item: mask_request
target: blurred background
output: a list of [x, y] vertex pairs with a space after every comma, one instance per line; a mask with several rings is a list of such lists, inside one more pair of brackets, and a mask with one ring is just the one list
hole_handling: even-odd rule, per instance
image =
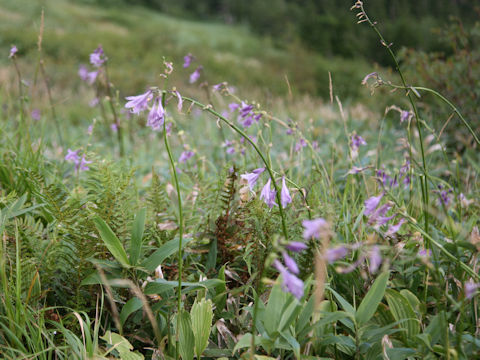
[[[47, 70], [57, 91], [63, 94], [63, 101], [70, 101], [82, 89], [76, 72], [80, 64], [88, 64], [88, 55], [101, 43], [108, 57], [111, 80], [123, 95], [136, 93], [159, 82], [158, 74], [163, 70], [163, 58], [173, 62], [178, 76], [172, 81], [179, 86], [188, 85], [188, 76], [194, 69], [182, 69], [183, 56], [189, 52], [195, 56], [194, 66], [203, 65], [202, 82], [212, 85], [226, 80], [240, 92], [262, 99], [293, 94], [327, 99], [329, 95], [329, 71], [332, 75], [335, 94], [345, 101], [359, 101], [383, 106], [382, 98], [371, 101], [370, 91], [359, 85], [365, 74], [379, 70], [396, 80], [390, 72], [391, 60], [375, 34], [366, 24], [357, 24], [356, 11], [350, 11], [352, 0], [123, 0], [0, 0], [0, 80], [5, 88], [11, 82], [8, 57], [10, 46], [14, 44], [18, 47], [20, 61], [35, 63], [38, 57], [37, 44], [42, 8], [45, 12], [43, 48]], [[410, 79], [418, 85], [429, 85], [443, 92], [450, 98], [477, 113], [480, 91], [478, 84], [479, 38], [480, 1], [475, 0], [366, 0], [366, 10], [399, 55], [404, 68], [412, 74]], [[24, 71], [34, 80], [36, 68]], [[203, 93], [196, 83], [193, 92]], [[69, 110], [75, 114], [73, 105]]]

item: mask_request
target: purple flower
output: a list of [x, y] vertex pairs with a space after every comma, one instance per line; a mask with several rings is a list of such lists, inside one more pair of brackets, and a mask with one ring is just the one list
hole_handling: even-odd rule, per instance
[[245, 128], [246, 128], [250, 127], [253, 123], [254, 118], [252, 117], [254, 116], [248, 116], [248, 117], [240, 121], [241, 125]]
[[316, 150], [319, 148], [319, 144], [318, 141], [312, 141], [312, 147], [315, 151]]
[[443, 185], [438, 185], [438, 190], [433, 191], [439, 194], [438, 205], [447, 207], [450, 203], [451, 202], [451, 198], [450, 193], [453, 191], [450, 189], [445, 189]]
[[230, 103], [228, 106], [231, 112], [232, 112], [239, 108], [239, 104], [235, 103]]
[[475, 294], [478, 288], [480, 288], [480, 284], [478, 283], [474, 283], [472, 279], [469, 280], [469, 281], [464, 284], [464, 288], [465, 296], [466, 299], [472, 299]]
[[92, 85], [95, 81], [98, 75], [98, 71], [92, 71], [87, 74], [87, 80], [86, 80], [88, 84]]
[[368, 222], [371, 226], [372, 225], [377, 228], [385, 224], [394, 217], [396, 216], [395, 214], [391, 216], [387, 217], [385, 215], [391, 208], [392, 206], [388, 203], [379, 207], [370, 217]]
[[126, 100], [130, 100], [126, 103], [125, 108], [130, 109], [131, 109], [131, 112], [135, 114], [139, 114], [140, 112], [145, 110], [148, 106], [148, 102], [152, 99], [152, 92], [153, 91], [149, 90], [143, 94], [135, 96], [126, 97]]
[[303, 220], [302, 224], [304, 228], [303, 236], [305, 240], [307, 240], [313, 237], [319, 239], [321, 235], [325, 229], [328, 225], [328, 223], [322, 218], [316, 218], [318, 219], [308, 220]]
[[367, 145], [367, 142], [361, 136], [357, 134], [353, 134], [351, 137], [351, 146], [357, 149], [361, 146], [363, 146]]
[[184, 68], [188, 68], [189, 67], [191, 63], [194, 58], [192, 54], [188, 53], [188, 54], [184, 56], [184, 62], [183, 66]]
[[422, 258], [427, 258], [431, 256], [432, 255], [432, 251], [430, 250], [423, 249], [419, 251], [418, 251], [417, 255]]
[[249, 173], [243, 174], [242, 173], [241, 178], [247, 180], [249, 186], [251, 191], [253, 191], [253, 187], [254, 187], [259, 177], [265, 170], [265, 168], [258, 168]]
[[93, 125], [89, 125], [87, 129], [87, 133], [88, 135], [92, 135], [93, 131], [93, 127], [94, 127]]
[[200, 71], [201, 71], [203, 67], [201, 66], [200, 66], [195, 69], [195, 70], [190, 76], [189, 80], [190, 84], [192, 84], [196, 82], [199, 79], [200, 75]]
[[226, 153], [231, 155], [235, 153], [235, 149], [232, 145], [230, 148], [229, 146], [226, 150]]
[[165, 68], [165, 72], [166, 74], [170, 74], [172, 73], [174, 69], [173, 68], [173, 63], [171, 62], [164, 61]]
[[291, 198], [289, 190], [287, 186], [286, 185], [285, 178], [283, 175], [282, 181], [281, 198], [281, 202], [282, 208], [285, 208], [288, 204], [292, 202], [292, 198]]
[[215, 85], [213, 85], [212, 89], [214, 92], [219, 91], [223, 88], [222, 87], [227, 83], [223, 82], [221, 83], [219, 83]]
[[9, 58], [13, 58], [16, 54], [18, 51], [17, 47], [14, 45], [13, 45], [10, 50]]
[[80, 161], [79, 155], [78, 154], [80, 150], [72, 151], [74, 150], [68, 149], [67, 152], [67, 154], [64, 159], [67, 161], [77, 163]]
[[365, 205], [364, 215], [368, 216], [373, 213], [379, 204], [383, 196], [383, 193], [376, 197], [371, 197], [365, 201], [364, 205]]
[[86, 66], [82, 64], [79, 67], [78, 74], [82, 81], [87, 81], [88, 75], [88, 70]]
[[375, 244], [371, 249], [369, 253], [370, 269], [370, 273], [372, 274], [376, 273], [382, 262], [382, 259], [379, 247]]
[[266, 204], [270, 209], [275, 205], [276, 205], [275, 201], [276, 191], [271, 189], [271, 179], [269, 178], [267, 182], [263, 188], [260, 195], [260, 199], [263, 199]]
[[154, 102], [152, 107], [148, 115], [147, 120], [147, 126], [152, 128], [152, 130], [156, 131], [160, 131], [164, 123], [165, 116], [165, 112], [161, 103], [161, 99], [159, 96]]
[[307, 146], [307, 144], [305, 140], [306, 139], [300, 138], [298, 142], [296, 143], [295, 148], [295, 152], [298, 152], [303, 148]]
[[410, 111], [402, 110], [400, 113], [400, 119], [401, 123], [402, 123], [407, 120], [410, 120], [413, 116], [414, 114]]
[[180, 156], [178, 161], [182, 163], [186, 163], [189, 159], [193, 157], [195, 153], [193, 151], [187, 150], [185, 152], [184, 150]]
[[93, 66], [98, 67], [100, 67], [106, 60], [103, 49], [101, 45], [99, 45], [97, 49], [96, 48], [92, 54], [90, 54], [90, 62]]
[[85, 159], [85, 155], [83, 155], [81, 160], [80, 162], [76, 164], [76, 170], [85, 171], [89, 170], [89, 167], [86, 165], [92, 163], [92, 161], [88, 161]]
[[286, 130], [286, 134], [288, 135], [292, 135], [294, 132], [294, 130], [290, 127]]
[[304, 286], [303, 281], [292, 274], [282, 265], [280, 261], [274, 259], [274, 267], [279, 271], [282, 276], [282, 290], [285, 292], [289, 292], [299, 300], [303, 297], [304, 291]]
[[111, 130], [116, 133], [117, 131], [118, 133], [118, 125], [116, 123], [112, 123], [110, 126]]
[[240, 116], [243, 118], [247, 117], [250, 114], [254, 107], [252, 106], [254, 105], [249, 105], [242, 101], [242, 104], [240, 110]]
[[299, 270], [298, 266], [293, 258], [291, 257], [284, 251], [282, 254], [285, 264], [290, 271], [291, 272], [298, 275], [300, 271]]
[[342, 246], [338, 246], [336, 247], [327, 249], [325, 253], [325, 257], [328, 262], [328, 263], [332, 263], [338, 260], [343, 258], [348, 254], [348, 250], [346, 247]]
[[31, 113], [31, 116], [33, 120], [38, 121], [41, 119], [41, 113], [39, 109], [33, 109]]
[[285, 248], [293, 252], [299, 252], [307, 249], [308, 247], [305, 243], [301, 242], [294, 242], [296, 241], [288, 243], [285, 247], [287, 247]]
[[403, 217], [398, 223], [394, 225], [390, 225], [386, 233], [387, 236], [391, 236], [397, 233], [402, 225], [406, 221]]

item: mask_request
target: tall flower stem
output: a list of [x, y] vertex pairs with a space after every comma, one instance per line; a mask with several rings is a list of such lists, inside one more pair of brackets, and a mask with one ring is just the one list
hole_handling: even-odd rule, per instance
[[117, 136], [119, 145], [119, 149], [120, 157], [122, 157], [125, 155], [123, 142], [123, 138], [122, 133], [123, 133], [122, 128], [120, 125], [119, 119], [116, 112], [114, 103], [108, 74], [108, 70], [107, 63], [104, 64], [105, 74], [106, 87], [107, 91], [108, 99], [113, 116], [115, 125], [116, 125], [117, 131]]
[[[177, 193], [178, 208], [179, 234], [178, 266], [178, 277], [177, 300], [177, 310], [176, 333], [176, 349], [175, 351], [176, 355], [176, 359], [179, 359], [179, 330], [180, 330], [179, 326], [180, 322], [179, 320], [181, 309], [181, 289], [182, 285], [183, 263], [183, 249], [182, 245], [183, 239], [183, 214], [182, 201], [179, 183], [175, 164], [171, 150], [168, 140], [166, 125], [166, 121], [164, 121], [163, 126], [163, 136], [166, 149], [168, 154], [169, 160], [171, 167], [172, 175]], [[162, 105], [165, 109], [165, 102], [166, 92], [162, 92]]]
[[[406, 93], [415, 115], [417, 130], [418, 130], [423, 172], [428, 176], [428, 172], [425, 157], [422, 130], [418, 109], [409, 89], [402, 71], [401, 70], [397, 59], [389, 44], [385, 40], [383, 36], [376, 26], [376, 22], [373, 22], [368, 16], [364, 8], [362, 1], [358, 0], [352, 8], [356, 8], [360, 9], [359, 22], [367, 22], [372, 28], [378, 36], [382, 45], [386, 48], [395, 65], [395, 68], [400, 77], [402, 83], [405, 89]], [[429, 201], [427, 181], [423, 183], [424, 198], [422, 196], [423, 204], [424, 224], [426, 233], [429, 229], [429, 218], [428, 213]], [[429, 243], [427, 247], [431, 247]]]

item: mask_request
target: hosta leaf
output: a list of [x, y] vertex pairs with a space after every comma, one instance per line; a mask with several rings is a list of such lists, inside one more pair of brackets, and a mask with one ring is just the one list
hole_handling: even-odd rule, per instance
[[357, 323], [361, 326], [370, 320], [370, 319], [374, 314], [376, 310], [384, 295], [386, 288], [389, 275], [388, 271], [379, 275], [364, 298], [362, 302], [358, 308], [356, 314], [356, 319]]
[[195, 337], [195, 352], [199, 360], [203, 352], [207, 346], [210, 333], [213, 315], [212, 305], [212, 301], [203, 299], [198, 302], [196, 300], [190, 312], [193, 333]]
[[105, 244], [107, 248], [117, 261], [121, 263], [125, 267], [129, 267], [129, 262], [125, 251], [120, 241], [108, 225], [104, 220], [97, 216], [93, 219], [96, 227], [99, 232], [101, 237]]

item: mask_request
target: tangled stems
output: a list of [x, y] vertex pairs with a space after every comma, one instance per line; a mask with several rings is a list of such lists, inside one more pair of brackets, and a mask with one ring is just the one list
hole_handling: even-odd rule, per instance
[[[183, 262], [183, 253], [182, 249], [183, 235], [183, 216], [182, 201], [175, 163], [173, 157], [170, 146], [168, 141], [166, 125], [166, 120], [163, 123], [163, 134], [165, 146], [167, 151], [177, 194], [178, 206], [179, 210], [178, 214], [179, 224], [179, 239], [178, 262], [178, 275], [177, 302], [177, 310], [176, 333], [176, 348], [175, 346], [176, 359], [179, 359], [179, 330], [180, 330], [179, 326], [180, 322], [179, 320], [181, 309], [181, 288], [182, 284]], [[166, 92], [162, 92], [162, 106], [165, 107], [165, 100]]]
[[[204, 110], [210, 113], [218, 118], [232, 128], [232, 129], [245, 138], [245, 140], [249, 142], [255, 150], [265, 165], [271, 179], [274, 180], [274, 172], [271, 167], [270, 163], [255, 143], [250, 138], [245, 132], [238, 127], [209, 106], [203, 104], [193, 99], [188, 97], [182, 96], [182, 99], [200, 107]], [[282, 231], [286, 241], [288, 238], [288, 233], [286, 225], [285, 215], [282, 206], [279, 205], [278, 208], [281, 219], [282, 225]], [[278, 204], [281, 204], [281, 198], [280, 192], [276, 183], [272, 181], [276, 194], [276, 199]]]

